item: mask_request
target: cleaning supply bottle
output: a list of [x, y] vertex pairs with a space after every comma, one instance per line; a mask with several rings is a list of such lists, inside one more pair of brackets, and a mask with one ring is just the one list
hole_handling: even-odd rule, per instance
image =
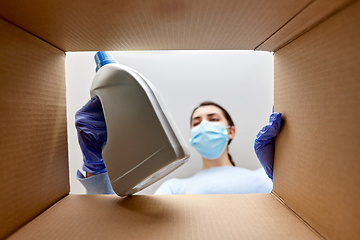
[[112, 56], [110, 52], [99, 52], [95, 54], [96, 72], [90, 91], [91, 97], [98, 96], [102, 104], [107, 128], [107, 141], [102, 150], [102, 155], [113, 189], [118, 196], [128, 196], [143, 189], [162, 178], [189, 160], [190, 155], [186, 144], [169, 113], [166, 109], [157, 90], [148, 80], [139, 73], [129, 67], [119, 64]]

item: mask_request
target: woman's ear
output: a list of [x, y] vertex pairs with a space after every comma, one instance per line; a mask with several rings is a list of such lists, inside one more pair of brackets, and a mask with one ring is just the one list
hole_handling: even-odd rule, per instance
[[232, 140], [234, 138], [236, 130], [235, 131], [235, 126], [231, 126], [229, 129], [229, 135], [228, 133], [229, 140]]

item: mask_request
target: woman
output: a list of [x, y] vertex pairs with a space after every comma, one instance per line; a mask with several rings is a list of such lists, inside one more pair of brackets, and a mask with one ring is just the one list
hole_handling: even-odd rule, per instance
[[[202, 156], [203, 165], [202, 170], [191, 177], [186, 179], [171, 179], [167, 181], [159, 187], [155, 194], [200, 194], [243, 193], [267, 193], [271, 191], [272, 187], [272, 182], [265, 176], [263, 168], [256, 171], [236, 167], [228, 151], [228, 147], [235, 135], [235, 126], [228, 112], [220, 106], [211, 102], [204, 102], [198, 107], [194, 109], [191, 118], [191, 136], [190, 143]], [[86, 173], [85, 177], [79, 170], [77, 176], [78, 180], [84, 185], [88, 194], [114, 194], [101, 155], [101, 149], [103, 144], [107, 138], [105, 121], [102, 109], [101, 103], [98, 97], [94, 97], [83, 107], [76, 114], [76, 127], [78, 131], [79, 144], [83, 153], [83, 169]], [[273, 147], [273, 139], [280, 130], [281, 125], [270, 135], [268, 129], [272, 130], [277, 123], [278, 126], [281, 119], [281, 114], [278, 114], [274, 121], [275, 125], [269, 124], [263, 128], [258, 135], [255, 142], [255, 150], [268, 176], [272, 179]], [[265, 140], [261, 138], [267, 134], [269, 135]]]
[[162, 184], [154, 194], [230, 194], [253, 193], [270, 193], [272, 189], [272, 182], [266, 175], [262, 167], [256, 171], [236, 167], [229, 152], [228, 146], [234, 137], [236, 131], [234, 123], [227, 111], [218, 104], [211, 102], [204, 102], [194, 109], [190, 119], [191, 131], [190, 145], [196, 149], [202, 157], [202, 161], [203, 165], [201, 171], [189, 178], [183, 179], [171, 179]]

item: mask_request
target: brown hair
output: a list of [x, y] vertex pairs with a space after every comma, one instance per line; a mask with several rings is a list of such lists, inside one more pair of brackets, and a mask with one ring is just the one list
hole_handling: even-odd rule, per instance
[[[191, 115], [190, 122], [190, 126], [191, 124], [192, 118], [195, 111], [199, 108], [205, 106], [213, 106], [217, 107], [222, 110], [222, 112], [227, 121], [230, 127], [231, 126], [235, 126], [233, 121], [231, 117], [227, 111], [224, 108], [217, 104], [213, 102], [209, 101], [204, 101], [206, 102], [202, 102], [199, 106], [194, 109]], [[235, 166], [235, 164], [233, 160], [232, 159], [231, 155], [228, 152], [228, 156], [230, 161], [233, 166]], [[228, 143], [228, 146], [231, 143], [232, 139], [230, 139]]]

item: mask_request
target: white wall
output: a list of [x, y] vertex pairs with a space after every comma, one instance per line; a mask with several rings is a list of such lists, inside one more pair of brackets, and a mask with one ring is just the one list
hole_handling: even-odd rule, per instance
[[[258, 131], [267, 123], [273, 103], [273, 53], [253, 51], [139, 51], [137, 52], [112, 52], [114, 58], [120, 63], [128, 66], [138, 71], [155, 85], [176, 122], [185, 139], [188, 140], [190, 136], [190, 115], [193, 109], [202, 101], [211, 100], [221, 105], [229, 112], [235, 123], [237, 133], [229, 149], [237, 166], [252, 169], [257, 169], [261, 166], [257, 159], [253, 149], [254, 138]], [[94, 52], [68, 52], [66, 58], [67, 105], [69, 157], [71, 193], [84, 193], [85, 191], [81, 184], [76, 180], [76, 170], [82, 168], [82, 154], [77, 141], [77, 134], [74, 125], [75, 112], [89, 100], [89, 91], [92, 80], [95, 74]], [[200, 155], [190, 146], [191, 156], [189, 162], [162, 180], [143, 190], [141, 194], [152, 194], [162, 182], [172, 177], [183, 178], [191, 176], [201, 169], [202, 164]]]

